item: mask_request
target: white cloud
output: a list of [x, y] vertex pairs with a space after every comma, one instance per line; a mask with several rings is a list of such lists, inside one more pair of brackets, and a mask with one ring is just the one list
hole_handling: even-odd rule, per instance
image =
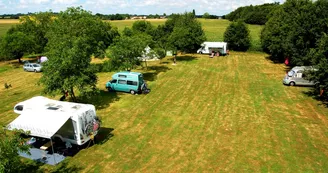
[[59, 4], [68, 5], [78, 3], [78, 0], [55, 0], [51, 3], [54, 4]]
[[32, 5], [37, 4], [42, 4], [47, 3], [51, 0], [20, 0], [20, 4], [26, 5], [30, 4], [34, 4]]

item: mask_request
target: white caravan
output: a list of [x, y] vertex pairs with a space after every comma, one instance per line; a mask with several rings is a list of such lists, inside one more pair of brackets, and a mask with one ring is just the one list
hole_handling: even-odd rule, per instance
[[205, 43], [201, 44], [201, 48], [197, 50], [197, 53], [202, 54], [210, 54], [214, 51], [215, 52], [219, 52], [221, 56], [222, 55], [226, 55], [227, 53], [227, 43], [225, 42], [203, 42]]
[[19, 103], [14, 107], [14, 111], [20, 115], [13, 121], [7, 126], [9, 130], [17, 129], [21, 129], [25, 131], [29, 131], [31, 136], [51, 139], [56, 141], [69, 142], [73, 144], [80, 145], [84, 144], [95, 136], [100, 128], [100, 121], [96, 115], [95, 106], [93, 105], [59, 101], [46, 98], [41, 96], [37, 96], [25, 101]]

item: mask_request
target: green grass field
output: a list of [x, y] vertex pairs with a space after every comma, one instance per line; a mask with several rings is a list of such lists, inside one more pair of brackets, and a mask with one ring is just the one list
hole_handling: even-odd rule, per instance
[[[152, 91], [147, 95], [133, 95], [126, 93], [110, 93], [105, 90], [105, 84], [111, 77], [112, 73], [99, 73], [98, 86], [101, 94], [88, 101], [96, 106], [98, 114], [101, 118], [103, 123], [98, 142], [94, 145], [81, 151], [76, 155], [56, 167], [44, 165], [38, 169], [48, 172], [63, 167], [68, 167], [65, 172], [215, 172], [325, 172], [328, 168], [328, 108], [305, 94], [310, 89], [305, 87], [290, 87], [282, 85], [282, 79], [286, 72], [285, 66], [281, 64], [275, 64], [265, 58], [269, 55], [258, 52], [231, 52], [230, 56], [212, 58], [205, 55], [188, 54], [179, 56], [176, 66], [172, 65], [172, 60], [168, 57], [159, 62], [150, 62], [148, 70], [141, 68], [135, 70], [143, 73]], [[37, 81], [41, 77], [42, 73], [23, 72], [22, 67], [13, 62], [9, 63], [0, 62], [0, 125], [6, 125], [18, 116], [13, 112], [13, 107], [16, 103], [41, 94], [42, 86], [37, 85]], [[228, 26], [229, 22], [225, 20], [201, 20], [208, 38], [212, 41], [222, 41], [224, 28]], [[261, 26], [250, 26], [252, 37], [260, 38], [253, 33], [259, 33]], [[4, 83], [12, 84], [12, 88], [4, 90]], [[124, 28], [122, 22], [116, 22], [120, 29]], [[125, 25], [131, 26], [131, 22]]]
[[[170, 59], [164, 59], [162, 65], [157, 62], [152, 62], [149, 69], [137, 69], [143, 73], [152, 91], [147, 95], [133, 95], [122, 93], [109, 93], [105, 91], [105, 84], [113, 73], [99, 73], [98, 87], [102, 90], [100, 95], [89, 101], [97, 106], [97, 111], [103, 122], [103, 130], [100, 134], [101, 142], [81, 151], [72, 158], [68, 158], [68, 165], [71, 170], [76, 170], [84, 172], [232, 172], [325, 172], [328, 168], [328, 123], [327, 119], [328, 109], [303, 93], [309, 90], [304, 87], [290, 87], [282, 85], [281, 80], [285, 73], [285, 67], [280, 64], [275, 64], [265, 58], [268, 55], [261, 53], [241, 53], [233, 52], [230, 56], [211, 59], [204, 55], [187, 55], [178, 57], [178, 65], [173, 66]], [[13, 87], [9, 89], [0, 88], [1, 99], [0, 106], [0, 125], [6, 125], [17, 116], [12, 110], [14, 105], [18, 102], [40, 94], [42, 88], [36, 84], [41, 74], [24, 72], [21, 68], [15, 68], [7, 64], [2, 64], [0, 72], [0, 83], [10, 83]], [[41, 169], [51, 170], [56, 168], [44, 165]]]

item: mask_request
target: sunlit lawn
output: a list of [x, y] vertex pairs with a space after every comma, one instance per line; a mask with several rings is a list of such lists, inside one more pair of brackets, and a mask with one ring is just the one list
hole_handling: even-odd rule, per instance
[[[304, 87], [290, 87], [282, 85], [281, 80], [285, 73], [285, 67], [281, 64], [274, 64], [265, 58], [268, 55], [261, 53], [233, 53], [229, 56], [210, 59], [207, 55], [181, 55], [176, 66], [171, 65], [172, 61], [166, 58], [161, 62], [151, 62], [148, 70], [140, 68], [136, 70], [143, 72], [152, 92], [147, 95], [133, 95], [126, 93], [108, 93], [105, 89], [105, 84], [110, 78], [112, 73], [99, 73], [98, 87], [102, 90], [101, 94], [88, 102], [96, 105], [98, 114], [101, 118], [103, 123], [102, 141], [80, 152], [72, 158], [68, 159], [68, 166], [82, 172], [258, 172], [325, 172], [328, 168], [328, 123], [327, 118], [328, 110], [318, 102], [303, 93], [309, 89]], [[2, 63], [0, 67], [0, 93], [1, 97], [0, 108], [0, 125], [6, 125], [17, 116], [12, 110], [14, 105], [18, 102], [40, 94], [42, 87], [36, 84], [42, 73], [25, 72], [21, 68], [15, 68], [11, 65]], [[12, 88], [4, 90], [3, 83], [10, 83]], [[51, 170], [57, 167], [43, 166], [42, 169]]]
[[[280, 64], [274, 64], [265, 58], [266, 54], [253, 52], [243, 53], [232, 52], [230, 56], [211, 59], [207, 56], [191, 55], [180, 56], [177, 66], [171, 65], [171, 60], [167, 58], [160, 62], [151, 62], [148, 70], [140, 68], [136, 70], [143, 72], [152, 90], [148, 95], [133, 95], [121, 93], [106, 93], [104, 86], [113, 73], [99, 73], [98, 86], [101, 90], [100, 95], [88, 101], [96, 105], [97, 111], [103, 122], [102, 141], [80, 152], [72, 158], [68, 159], [68, 166], [83, 172], [236, 172], [325, 172], [328, 168], [328, 123], [327, 119], [328, 109], [305, 94], [308, 88], [283, 86], [281, 80], [285, 73], [285, 67]], [[40, 94], [43, 87], [36, 84], [42, 74], [24, 72], [21, 66], [14, 62], [10, 63], [0, 62], [0, 125], [6, 125], [18, 116], [13, 112], [13, 106], [18, 102]], [[199, 19], [207, 36], [208, 41], [223, 41], [223, 33], [230, 22], [226, 20], [209, 20]], [[249, 25], [252, 42], [252, 49], [257, 51], [260, 47], [260, 33], [263, 26]], [[135, 20], [109, 21], [121, 31], [126, 27], [131, 27]], [[0, 36], [3, 36], [8, 29], [18, 21], [0, 20]], [[164, 24], [165, 20], [150, 20], [155, 25]], [[4, 83], [12, 84], [12, 88], [4, 90]], [[43, 165], [42, 169], [51, 170], [56, 168]]]

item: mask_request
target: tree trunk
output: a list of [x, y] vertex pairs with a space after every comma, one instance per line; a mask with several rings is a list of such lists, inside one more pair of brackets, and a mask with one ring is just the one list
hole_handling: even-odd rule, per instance
[[21, 58], [18, 58], [19, 63], [22, 63]]
[[148, 70], [147, 62], [146, 58], [145, 60], [146, 70]]
[[73, 88], [69, 89], [72, 90], [70, 92], [70, 96], [71, 96], [74, 102], [76, 102], [76, 98], [74, 93]]

